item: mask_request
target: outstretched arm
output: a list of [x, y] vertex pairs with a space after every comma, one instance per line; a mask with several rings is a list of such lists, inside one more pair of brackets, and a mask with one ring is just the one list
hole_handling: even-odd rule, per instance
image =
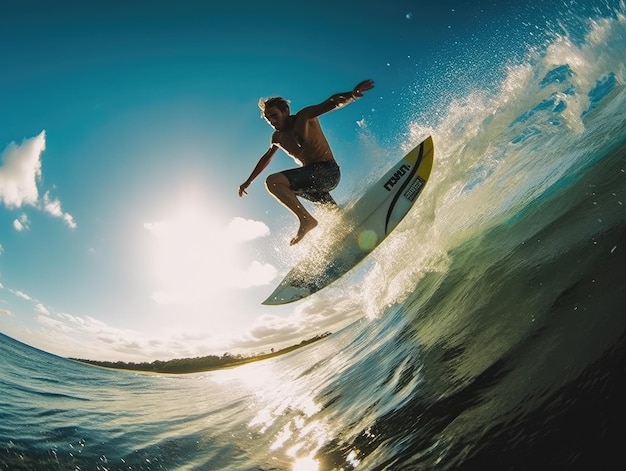
[[373, 80], [368, 79], [361, 82], [355, 86], [353, 90], [346, 92], [335, 94], [333, 95], [323, 102], [317, 105], [313, 105], [305, 108], [298, 113], [307, 113], [310, 116], [318, 116], [325, 113], [353, 102], [363, 96], [363, 92], [371, 89], [375, 86]]
[[357, 99], [363, 96], [363, 92], [372, 89], [374, 86], [374, 81], [370, 79], [361, 82], [356, 86], [354, 87], [353, 92], [353, 93]]
[[238, 191], [239, 197], [242, 197], [247, 194], [246, 190], [252, 182], [269, 164], [278, 148], [276, 146], [272, 145], [261, 157], [252, 172], [248, 178], [245, 182], [241, 184]]

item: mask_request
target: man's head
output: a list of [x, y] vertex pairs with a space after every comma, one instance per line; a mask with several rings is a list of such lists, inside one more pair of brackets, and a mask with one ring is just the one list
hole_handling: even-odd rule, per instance
[[273, 97], [269, 98], [261, 98], [258, 103], [260, 109], [263, 117], [266, 110], [270, 108], [275, 107], [282, 111], [289, 110], [289, 101], [281, 97]]
[[281, 97], [271, 97], [273, 98], [260, 99], [258, 104], [261, 111], [261, 116], [273, 127], [277, 130], [281, 128], [283, 123], [290, 113], [289, 101]]

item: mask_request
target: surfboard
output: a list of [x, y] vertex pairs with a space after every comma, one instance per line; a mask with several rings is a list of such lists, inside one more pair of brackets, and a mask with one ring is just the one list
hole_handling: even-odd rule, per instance
[[316, 247], [304, 256], [288, 273], [268, 298], [261, 304], [268, 305], [278, 305], [290, 303], [305, 298], [329, 285], [351, 270], [379, 245], [397, 226], [410, 211], [422, 191], [430, 176], [434, 159], [434, 144], [430, 135], [395, 164], [351, 206], [345, 209], [341, 223], [335, 232], [339, 234], [326, 246]]

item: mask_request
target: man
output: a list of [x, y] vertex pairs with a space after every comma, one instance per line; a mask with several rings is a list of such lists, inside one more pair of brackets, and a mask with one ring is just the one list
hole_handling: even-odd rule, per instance
[[319, 104], [305, 107], [294, 115], [290, 114], [289, 102], [280, 96], [258, 101], [262, 116], [275, 130], [272, 135], [270, 147], [261, 157], [249, 177], [239, 188], [239, 197], [247, 194], [247, 189], [252, 182], [268, 165], [279, 147], [302, 166], [270, 175], [266, 179], [267, 190], [299, 219], [299, 228], [296, 235], [291, 241], [291, 245], [296, 244], [311, 230], [317, 226], [318, 222], [299, 201], [298, 196], [318, 204], [322, 204], [336, 207], [336, 203], [329, 192], [338, 185], [340, 178], [340, 171], [319, 123], [318, 116], [350, 103], [363, 96], [363, 92], [372, 89], [374, 85], [373, 80], [365, 80], [357, 85], [352, 91], [336, 94]]

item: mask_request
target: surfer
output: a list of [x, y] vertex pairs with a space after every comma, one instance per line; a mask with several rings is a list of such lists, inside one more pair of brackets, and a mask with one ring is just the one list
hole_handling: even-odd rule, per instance
[[338, 184], [340, 179], [340, 171], [326, 138], [319, 123], [318, 116], [350, 103], [363, 96], [363, 92], [372, 89], [374, 85], [373, 80], [365, 80], [356, 85], [353, 90], [333, 95], [321, 103], [303, 108], [294, 115], [290, 113], [289, 101], [281, 97], [274, 97], [258, 101], [262, 116], [274, 129], [269, 149], [263, 154], [246, 181], [240, 185], [238, 193], [240, 197], [247, 194], [247, 189], [254, 180], [268, 165], [279, 147], [302, 166], [269, 175], [266, 180], [266, 189], [298, 218], [300, 224], [296, 236], [291, 239], [291, 245], [298, 243], [308, 232], [316, 227], [318, 223], [297, 198], [304, 198], [314, 203], [334, 207], [338, 207], [330, 193]]

